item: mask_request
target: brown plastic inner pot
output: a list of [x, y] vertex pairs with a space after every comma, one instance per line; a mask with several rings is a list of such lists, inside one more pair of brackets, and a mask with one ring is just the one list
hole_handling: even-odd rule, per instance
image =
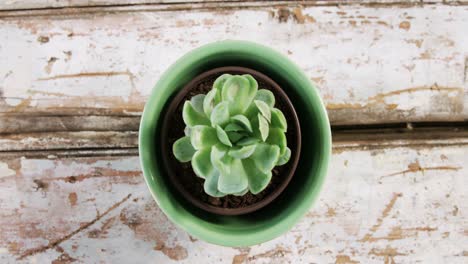
[[[301, 145], [301, 134], [299, 120], [291, 102], [286, 94], [277, 83], [265, 75], [252, 69], [233, 66], [212, 69], [199, 75], [187, 84], [179, 91], [166, 108], [163, 119], [161, 135], [161, 147], [163, 162], [171, 183], [184, 198], [197, 207], [212, 213], [222, 215], [240, 215], [253, 212], [267, 205], [280, 195], [292, 178], [297, 167], [300, 155]], [[260, 89], [267, 89], [273, 92], [276, 100], [275, 107], [281, 110], [285, 115], [288, 125], [286, 135], [288, 146], [291, 150], [291, 158], [285, 165], [274, 167], [271, 182], [263, 191], [256, 195], [249, 193], [240, 197], [229, 195], [225, 197], [215, 198], [208, 195], [203, 191], [203, 180], [194, 173], [190, 162], [182, 163], [175, 158], [172, 152], [172, 145], [178, 139], [184, 136], [185, 125], [182, 118], [182, 108], [185, 101], [200, 93], [208, 93], [215, 79], [224, 73], [235, 74], [251, 74], [257, 81]]]

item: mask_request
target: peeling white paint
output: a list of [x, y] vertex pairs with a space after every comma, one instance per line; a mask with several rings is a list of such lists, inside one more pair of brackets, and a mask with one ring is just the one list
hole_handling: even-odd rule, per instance
[[[94, 16], [79, 14], [72, 16], [33, 16], [12, 17], [0, 20], [0, 60], [9, 62], [0, 66], [0, 80], [5, 98], [2, 110], [22, 113], [28, 105], [34, 111], [58, 107], [57, 112], [68, 111], [76, 112], [86, 108], [118, 109], [126, 114], [140, 115], [148, 95], [162, 72], [179, 57], [191, 49], [212, 41], [234, 38], [252, 40], [272, 47], [289, 56], [317, 83], [329, 109], [332, 124], [426, 120], [465, 120], [468, 116], [465, 64], [468, 47], [468, 34], [461, 34], [468, 26], [468, 11], [465, 6], [431, 5], [380, 7], [346, 5], [342, 6], [310, 6], [300, 11], [310, 19], [301, 25], [291, 13], [284, 24], [270, 14], [279, 10], [268, 7], [232, 9], [225, 13], [209, 9], [186, 11], [142, 11], [126, 7], [130, 12], [104, 13]], [[19, 158], [0, 161], [0, 263], [12, 263], [28, 249], [38, 248], [67, 235], [111, 209], [108, 215], [59, 244], [65, 253], [81, 262], [118, 262], [147, 263], [149, 259], [157, 263], [231, 263], [237, 255], [246, 263], [330, 263], [343, 262], [378, 263], [466, 263], [468, 205], [467, 201], [468, 165], [466, 139], [435, 139], [423, 141], [396, 142], [402, 147], [380, 149], [395, 142], [368, 142], [368, 146], [379, 145], [379, 150], [360, 149], [360, 143], [336, 144], [325, 185], [316, 204], [301, 221], [288, 232], [275, 240], [248, 248], [230, 248], [213, 245], [192, 238], [169, 221], [153, 200], [142, 177], [137, 156], [106, 156], [68, 157], [52, 154], [44, 158]], [[32, 135], [22, 138], [20, 145], [0, 138], [1, 146], [11, 145], [13, 150], [49, 143], [58, 149], [72, 145], [87, 148], [100, 146], [91, 132], [70, 132], [66, 137], [57, 135], [50, 139]], [[0, 4], [0, 8], [37, 7], [91, 4], [85, 0], [75, 0], [63, 2], [29, 0], [25, 2], [11, 0]], [[60, 257], [58, 247], [26, 257], [23, 262], [48, 263]], [[49, 73], [44, 69], [51, 57], [58, 57]], [[130, 194], [130, 199], [113, 209], [114, 204]], [[20, 165], [17, 176], [9, 162]], [[47, 43], [37, 42], [40, 36], [50, 37]], [[105, 0], [96, 0], [101, 4], [112, 3]], [[111, 139], [118, 135], [107, 132]], [[401, 28], [403, 21], [410, 23]]]
[[[3, 81], [6, 104], [13, 108], [22, 102], [40, 109], [56, 107], [66, 112], [75, 107], [115, 109], [128, 113], [140, 113], [155, 83], [168, 66], [188, 51], [207, 43], [227, 39], [242, 39], [254, 41], [271, 47], [287, 55], [302, 68], [311, 79], [316, 81], [329, 111], [332, 123], [363, 123], [438, 120], [460, 121], [468, 118], [465, 95], [466, 85], [464, 78], [465, 57], [468, 52], [468, 34], [460, 34], [468, 25], [468, 10], [462, 6], [426, 5], [409, 7], [381, 8], [351, 5], [347, 6], [320, 6], [302, 8], [300, 13], [310, 19], [301, 24], [290, 14], [286, 22], [280, 22], [277, 14], [272, 18], [270, 11], [278, 13], [277, 9], [261, 7], [257, 9], [233, 9], [224, 14], [209, 10], [151, 12], [105, 13], [99, 16], [41, 17], [12, 18], [1, 21], [0, 38], [4, 44], [3, 49], [12, 52], [0, 52], [0, 60], [11, 62], [0, 69], [0, 83], [7, 72], [13, 70]], [[57, 58], [50, 73], [44, 70], [52, 56]], [[41, 36], [48, 36], [50, 41], [43, 43], [36, 40]], [[402, 22], [408, 23], [408, 29], [400, 28]], [[21, 98], [28, 101], [20, 101], [10, 98]], [[71, 52], [70, 57], [65, 52]]]
[[[15, 182], [11, 179], [0, 183], [0, 205], [5, 215], [20, 215], [20, 219], [0, 218], [0, 226], [8, 222], [12, 228], [6, 233], [0, 228], [0, 235], [7, 238], [0, 242], [0, 247], [6, 247], [5, 241], [17, 241], [25, 244], [21, 251], [47, 244], [50, 239], [63, 236], [95, 218], [127, 195], [132, 195], [128, 200], [93, 225], [60, 244], [67, 254], [83, 262], [125, 262], [142, 263], [150, 259], [158, 263], [176, 263], [167, 254], [180, 259], [177, 263], [230, 263], [236, 255], [245, 254], [247, 263], [301, 263], [311, 260], [321, 263], [333, 263], [341, 256], [348, 256], [351, 260], [363, 263], [380, 263], [386, 259], [385, 254], [396, 262], [426, 262], [463, 263], [465, 257], [461, 255], [467, 242], [465, 219], [468, 211], [466, 188], [468, 177], [466, 147], [449, 144], [443, 147], [426, 147], [402, 147], [376, 151], [370, 150], [349, 150], [336, 148], [330, 166], [330, 170], [318, 201], [305, 217], [290, 231], [275, 240], [245, 249], [226, 248], [191, 239], [186, 232], [174, 226], [156, 206], [139, 172], [134, 172], [134, 176], [117, 177], [138, 168], [138, 157], [96, 157], [58, 158], [52, 161], [45, 158], [23, 159], [21, 174], [16, 180], [17, 188], [10, 188]], [[52, 261], [60, 255], [55, 249], [34, 255], [39, 263]], [[36, 230], [40, 230], [39, 237], [19, 236], [19, 227], [30, 228], [34, 225]], [[76, 174], [93, 176], [71, 184], [60, 178]], [[26, 174], [49, 184], [46, 190], [35, 190], [36, 186]], [[74, 192], [79, 201], [72, 206], [67, 196]], [[15, 255], [0, 255], [2, 261], [13, 260]], [[419, 163], [420, 169], [407, 170], [415, 162]], [[163, 241], [164, 246], [175, 250], [158, 251]], [[113, 221], [105, 231], [100, 231], [107, 221]], [[110, 169], [97, 173], [101, 168]], [[52, 234], [46, 239], [42, 238], [47, 234]], [[89, 234], [94, 230], [97, 235]]]
[[16, 172], [14, 170], [10, 169], [7, 163], [4, 163], [0, 162], [0, 178], [12, 176], [16, 175]]

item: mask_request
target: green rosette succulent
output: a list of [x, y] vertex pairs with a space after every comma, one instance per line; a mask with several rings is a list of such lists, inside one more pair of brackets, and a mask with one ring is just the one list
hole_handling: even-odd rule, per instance
[[236, 75], [224, 74], [215, 80], [212, 90], [206, 94], [199, 94], [184, 103], [183, 110], [183, 120], [186, 125], [185, 136], [177, 140], [173, 145], [173, 154], [181, 162], [190, 162], [196, 175], [204, 179], [204, 190], [209, 196], [218, 197], [229, 195], [242, 196], [249, 191], [253, 194], [257, 194], [266, 188], [272, 177], [272, 169], [288, 162], [292, 152], [287, 146], [287, 142], [285, 134], [287, 130], [287, 122], [282, 112], [275, 107], [275, 97], [271, 91], [264, 89], [258, 89], [258, 82], [250, 75]]

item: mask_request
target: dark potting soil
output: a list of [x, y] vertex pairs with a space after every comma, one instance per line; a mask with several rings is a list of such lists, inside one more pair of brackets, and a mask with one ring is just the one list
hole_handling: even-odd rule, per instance
[[[215, 207], [224, 208], [240, 208], [249, 206], [261, 201], [272, 193], [278, 188], [285, 179], [292, 166], [291, 165], [294, 156], [292, 155], [290, 161], [284, 165], [275, 167], [272, 171], [272, 178], [268, 186], [261, 192], [255, 195], [249, 192], [242, 196], [227, 195], [227, 196], [218, 198], [212, 197], [206, 194], [203, 187], [204, 179], [200, 178], [194, 173], [190, 162], [182, 163], [176, 160], [172, 152], [167, 154], [169, 156], [170, 166], [175, 174], [179, 178], [180, 183], [193, 198]], [[214, 74], [201, 81], [185, 95], [177, 107], [175, 113], [167, 113], [171, 116], [169, 121], [171, 130], [168, 133], [168, 138], [166, 150], [172, 150], [173, 143], [178, 139], [184, 136], [184, 131], [185, 125], [182, 118], [182, 110], [184, 102], [191, 99], [195, 95], [208, 93], [212, 88], [214, 81], [222, 74]], [[285, 101], [270, 85], [259, 80], [257, 80], [260, 89], [267, 89], [273, 92], [276, 100], [275, 107], [281, 110], [285, 116], [288, 124], [288, 129], [286, 135], [288, 146], [293, 150], [297, 143], [295, 138], [296, 134], [294, 123], [294, 116], [287, 106]]]

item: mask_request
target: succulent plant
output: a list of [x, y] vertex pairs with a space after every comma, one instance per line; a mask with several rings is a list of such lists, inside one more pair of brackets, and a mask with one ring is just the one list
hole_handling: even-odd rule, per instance
[[250, 75], [237, 75], [223, 74], [215, 80], [212, 90], [206, 94], [199, 94], [192, 97], [190, 101], [185, 102], [183, 108], [183, 120], [186, 125], [185, 136], [177, 140], [173, 145], [173, 153], [180, 162], [190, 162], [196, 175], [204, 179], [204, 189], [207, 194], [214, 197], [220, 197], [230, 194], [240, 196], [245, 194], [249, 191], [253, 194], [257, 194], [266, 188], [272, 177], [272, 168], [287, 163], [291, 156], [291, 152], [287, 145], [285, 133], [287, 129], [287, 122], [282, 112], [275, 107], [275, 97], [271, 91], [264, 89], [258, 89], [258, 82]]

